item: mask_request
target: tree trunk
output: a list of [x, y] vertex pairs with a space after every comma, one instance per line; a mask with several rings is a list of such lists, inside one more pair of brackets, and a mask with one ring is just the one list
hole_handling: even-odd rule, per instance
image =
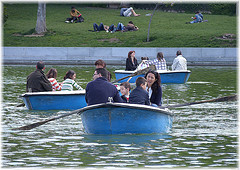
[[37, 34], [39, 34], [43, 33], [47, 31], [46, 24], [46, 3], [43, 3], [39, 2], [38, 5], [37, 20], [36, 27], [35, 29]]
[[152, 19], [153, 15], [159, 4], [157, 3], [154, 9], [150, 19], [148, 29], [147, 42], [149, 42], [149, 36], [150, 30], [150, 26]]

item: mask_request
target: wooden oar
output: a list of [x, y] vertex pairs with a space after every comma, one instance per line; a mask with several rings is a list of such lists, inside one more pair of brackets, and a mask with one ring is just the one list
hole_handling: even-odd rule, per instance
[[115, 83], [124, 79], [135, 76], [143, 74], [145, 74], [151, 69], [152, 70], [156, 70], [156, 66], [154, 65], [152, 65], [148, 67], [133, 73], [127, 76], [114, 81], [111, 83]]
[[14, 130], [29, 130], [40, 126], [48, 122], [62, 118], [68, 116], [78, 113], [80, 113], [85, 110], [86, 107], [76, 110], [73, 111], [67, 114], [62, 115], [55, 117], [42, 121], [31, 124], [17, 128], [12, 129]]
[[199, 101], [195, 102], [180, 104], [172, 105], [164, 106], [160, 106], [160, 108], [173, 108], [187, 106], [197, 104], [199, 104], [213, 102], [217, 102], [232, 101], [236, 101], [237, 99], [237, 95], [233, 95], [231, 96], [227, 96], [219, 98], [208, 100]]

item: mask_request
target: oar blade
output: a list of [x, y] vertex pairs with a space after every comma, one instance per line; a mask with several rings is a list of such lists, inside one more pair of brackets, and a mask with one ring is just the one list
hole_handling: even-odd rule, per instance
[[12, 129], [14, 130], [30, 130], [37, 127], [42, 125], [48, 122], [49, 121], [41, 121], [43, 122], [39, 122], [24, 126], [17, 128]]

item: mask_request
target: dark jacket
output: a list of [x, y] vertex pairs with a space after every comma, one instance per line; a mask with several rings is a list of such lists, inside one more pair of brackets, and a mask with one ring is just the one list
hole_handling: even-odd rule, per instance
[[108, 80], [102, 77], [100, 77], [92, 81], [87, 84], [86, 89], [85, 99], [88, 105], [92, 105], [97, 104], [109, 102], [109, 97], [112, 97], [113, 101], [111, 102], [117, 102], [121, 103], [123, 102], [116, 87], [111, 83], [107, 81]]
[[121, 97], [124, 103], [129, 103], [129, 99], [128, 101], [125, 95], [122, 95]]
[[158, 89], [157, 93], [153, 93], [152, 91], [152, 94], [150, 98], [150, 102], [159, 106], [161, 106], [162, 102], [162, 90], [161, 85]]
[[132, 62], [130, 58], [130, 61], [128, 57], [126, 60], [126, 69], [124, 70], [128, 71], [132, 71], [136, 70], [136, 69], [138, 65], [137, 59], [135, 57], [134, 64]]
[[29, 92], [37, 92], [52, 91], [52, 86], [50, 82], [47, 78], [42, 70], [38, 69], [35, 70], [35, 71], [30, 74], [27, 78], [27, 82], [26, 91]]
[[136, 87], [131, 93], [130, 92], [129, 103], [133, 104], [137, 104], [150, 105], [149, 97], [148, 92], [141, 88], [141, 87]]

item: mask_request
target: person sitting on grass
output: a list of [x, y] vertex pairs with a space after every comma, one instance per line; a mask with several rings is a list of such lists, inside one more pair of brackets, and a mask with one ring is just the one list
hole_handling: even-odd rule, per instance
[[190, 23], [190, 24], [202, 22], [203, 20], [203, 16], [198, 10], [196, 13], [195, 11], [195, 16], [194, 17], [190, 17], [194, 20], [190, 22], [186, 22], [186, 24]]
[[147, 81], [146, 79], [142, 77], [138, 77], [136, 81], [136, 88], [130, 93], [129, 102], [131, 104], [137, 104], [150, 105], [150, 101], [148, 92], [146, 91]]
[[131, 86], [129, 82], [124, 82], [120, 84], [120, 91], [122, 95], [121, 96], [122, 100], [123, 98], [124, 103], [129, 103], [129, 98]]
[[72, 24], [75, 20], [75, 23], [79, 22], [83, 22], [84, 20], [84, 18], [83, 18], [81, 13], [74, 7], [71, 7], [71, 11], [70, 12], [71, 18], [67, 18], [65, 22], [67, 23], [71, 22]]

